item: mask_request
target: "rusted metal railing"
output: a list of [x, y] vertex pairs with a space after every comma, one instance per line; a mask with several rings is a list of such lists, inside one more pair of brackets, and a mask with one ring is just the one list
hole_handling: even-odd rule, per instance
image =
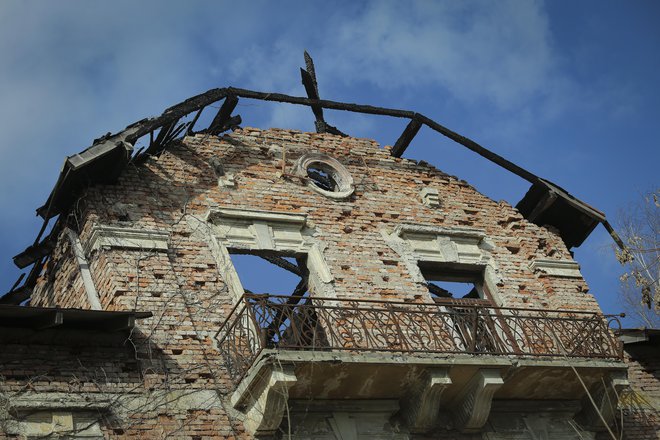
[[609, 329], [606, 316], [588, 312], [494, 307], [484, 302], [444, 301], [423, 304], [369, 300], [357, 300], [246, 294], [235, 307], [217, 334], [218, 344], [225, 357], [227, 369], [234, 381], [239, 381], [263, 349], [369, 351], [420, 353], [458, 353], [500, 355], [574, 357], [620, 359], [622, 354], [619, 342]]

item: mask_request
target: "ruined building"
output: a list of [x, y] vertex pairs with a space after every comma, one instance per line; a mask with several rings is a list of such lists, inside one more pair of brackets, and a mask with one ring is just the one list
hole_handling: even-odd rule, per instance
[[[570, 253], [606, 217], [566, 192], [419, 113], [320, 100], [310, 59], [302, 72], [307, 98], [229, 88], [211, 90], [168, 109], [159, 117], [142, 120], [66, 159], [59, 179], [39, 214], [46, 220], [34, 244], [13, 259], [19, 267], [30, 268], [26, 277], [0, 300], [0, 438], [352, 439], [592, 439], [618, 435], [620, 423], [617, 401], [627, 390], [628, 377], [619, 342], [610, 329]], [[423, 124], [530, 181], [532, 187], [516, 207], [489, 199], [465, 182], [424, 163], [400, 157]], [[317, 133], [245, 127], [234, 112], [239, 98], [308, 105], [316, 118]], [[409, 119], [409, 125], [392, 147], [350, 137], [324, 121], [324, 108]], [[300, 278], [293, 292], [248, 292], [242, 284], [251, 274], [238, 273], [232, 259], [237, 254], [255, 255]], [[654, 419], [637, 418], [638, 438], [655, 438]], [[135, 146], [146, 139], [147, 148], [139, 152]]]

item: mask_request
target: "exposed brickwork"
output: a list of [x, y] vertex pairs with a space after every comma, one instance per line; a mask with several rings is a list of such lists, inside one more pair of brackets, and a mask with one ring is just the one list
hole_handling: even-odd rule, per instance
[[[6, 391], [14, 392], [29, 385], [38, 390], [99, 392], [98, 386], [144, 397], [156, 391], [213, 390], [224, 402], [230, 389], [221, 353], [215, 348], [214, 337], [234, 303], [210, 246], [191, 226], [190, 217], [204, 222], [210, 209], [225, 207], [265, 211], [306, 214], [308, 225], [325, 247], [323, 256], [334, 279], [333, 287], [338, 297], [428, 302], [432, 299], [425, 285], [414, 281], [402, 260], [382, 236], [399, 225], [408, 223], [449, 228], [472, 228], [483, 232], [493, 244], [490, 253], [500, 279], [493, 294], [500, 305], [513, 307], [564, 308], [592, 311], [600, 310], [583, 279], [555, 277], [533, 272], [528, 266], [535, 259], [573, 260], [558, 234], [528, 222], [508, 203], [492, 201], [464, 182], [427, 165], [391, 157], [388, 148], [380, 148], [373, 141], [277, 129], [265, 131], [249, 128], [221, 137], [197, 135], [169, 148], [162, 156], [137, 166], [129, 166], [116, 184], [88, 188], [73, 215], [83, 244], [89, 241], [95, 224], [169, 233], [168, 249], [96, 249], [86, 257], [104, 310], [148, 310], [155, 316], [142, 322], [123, 346], [100, 347], [16, 341], [1, 353], [12, 358], [0, 363]], [[113, 438], [226, 438], [243, 438], [243, 429], [222, 406], [211, 410], [179, 410], [175, 403], [145, 412], [134, 410], [127, 424], [105, 425], [106, 435]], [[63, 234], [33, 294], [32, 305], [89, 308], [70, 244]], [[318, 151], [337, 158], [355, 178], [355, 193], [345, 201], [330, 200], [307, 187], [303, 179], [282, 174], [282, 148], [286, 151], [285, 173], [289, 173], [297, 159], [305, 152]], [[220, 187], [210, 162], [221, 160], [226, 173], [235, 175], [236, 187]], [[426, 186], [439, 192], [440, 208], [423, 206], [419, 193]], [[476, 438], [451, 434], [451, 438]]]
[[51, 258], [44, 269], [44, 273], [37, 285], [31, 304], [35, 306], [71, 308], [89, 308], [87, 301], [79, 268], [73, 253], [71, 244], [66, 234], [61, 234]]
[[631, 386], [631, 390], [625, 393], [621, 405], [625, 415], [624, 426], [625, 438], [649, 440], [655, 440], [660, 439], [660, 344], [656, 336], [652, 342], [625, 345], [626, 361], [629, 367], [628, 375]]
[[[129, 168], [117, 185], [93, 188], [87, 193], [81, 238], [84, 242], [93, 224], [97, 223], [171, 232], [170, 264], [163, 262], [164, 256], [155, 256], [144, 265], [169, 272], [171, 263], [189, 270], [176, 274], [194, 290], [218, 290], [222, 285], [206, 244], [192, 241], [185, 215], [203, 217], [211, 207], [229, 207], [306, 214], [327, 247], [325, 258], [337, 280], [336, 289], [339, 296], [354, 297], [358, 291], [363, 297], [428, 300], [430, 296], [424, 287], [412, 282], [404, 266], [389, 263], [400, 259], [383, 240], [380, 231], [404, 223], [481, 229], [495, 244], [493, 254], [503, 280], [497, 292], [503, 306], [567, 307], [573, 309], [599, 310], [582, 280], [554, 278], [532, 273], [528, 266], [534, 258], [570, 259], [570, 255], [558, 235], [525, 221], [517, 211], [505, 202], [495, 202], [480, 194], [466, 183], [426, 165], [392, 157], [372, 141], [278, 130], [245, 129], [223, 138], [197, 136], [186, 140], [184, 145], [174, 146], [161, 157], [137, 168]], [[287, 171], [303, 152], [320, 151], [338, 158], [356, 179], [356, 194], [346, 201], [331, 201], [306, 187], [300, 180], [279, 177], [282, 155], [269, 148], [274, 143], [286, 148]], [[118, 252], [101, 252], [91, 258], [92, 271], [105, 307], [118, 308], [115, 292], [136, 291], [138, 275], [143, 288], [150, 284], [150, 273], [137, 273], [126, 258], [140, 258]], [[227, 173], [233, 173], [237, 182], [236, 188], [220, 188], [209, 162], [212, 157], [221, 159]], [[419, 192], [424, 187], [434, 187], [439, 191], [442, 208], [432, 210], [421, 203]], [[128, 213], [128, 219], [118, 214], [117, 204], [121, 204]], [[172, 280], [160, 280], [162, 286], [172, 286]]]

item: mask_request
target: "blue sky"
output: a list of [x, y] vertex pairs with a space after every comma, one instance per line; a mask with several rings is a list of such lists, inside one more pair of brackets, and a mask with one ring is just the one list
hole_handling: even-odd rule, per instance
[[[116, 132], [135, 120], [161, 113], [166, 107], [213, 87], [233, 86], [304, 95], [298, 74], [304, 48], [314, 56], [322, 98], [413, 110], [424, 114], [563, 187], [606, 213], [612, 220], [644, 191], [658, 185], [660, 123], [658, 74], [660, 67], [660, 2], [542, 1], [308, 2], [114, 1], [45, 1], [5, 0], [0, 5], [0, 177], [3, 189], [0, 193], [0, 291], [8, 290], [20, 273], [10, 259], [32, 242], [41, 224], [33, 211], [44, 202], [55, 181], [65, 156], [82, 150], [108, 131]], [[515, 204], [526, 192], [528, 184], [467, 150], [423, 129], [405, 156], [425, 160], [472, 183], [483, 194]], [[600, 226], [575, 253], [590, 287], [607, 313], [623, 310], [616, 297], [620, 268], [609, 248], [611, 240]], [[307, 109], [242, 100], [237, 109], [246, 126], [313, 129], [313, 117]], [[354, 136], [374, 138], [384, 144], [393, 144], [406, 122], [328, 111], [327, 121]]]

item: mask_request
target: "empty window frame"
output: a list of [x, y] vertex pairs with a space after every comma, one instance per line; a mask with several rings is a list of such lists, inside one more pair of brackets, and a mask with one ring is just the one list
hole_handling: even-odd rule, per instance
[[484, 281], [484, 275], [485, 267], [476, 265], [445, 264], [433, 262], [418, 262], [419, 266], [435, 302], [442, 305], [441, 309], [447, 318], [445, 322], [449, 324], [449, 330], [453, 340], [457, 345], [457, 349], [475, 353], [505, 353], [511, 351], [505, 341], [503, 323], [498, 317], [496, 310], [492, 308], [494, 303]]
[[230, 257], [251, 306], [264, 345], [268, 347], [291, 348], [301, 348], [322, 345], [323, 337], [316, 313], [309, 297], [308, 282], [307, 255], [292, 254], [269, 250], [241, 250], [229, 248]]
[[484, 266], [458, 264], [454, 264], [420, 261], [418, 264], [426, 282], [430, 292], [434, 299], [461, 300], [492, 303], [492, 299], [484, 283]]

